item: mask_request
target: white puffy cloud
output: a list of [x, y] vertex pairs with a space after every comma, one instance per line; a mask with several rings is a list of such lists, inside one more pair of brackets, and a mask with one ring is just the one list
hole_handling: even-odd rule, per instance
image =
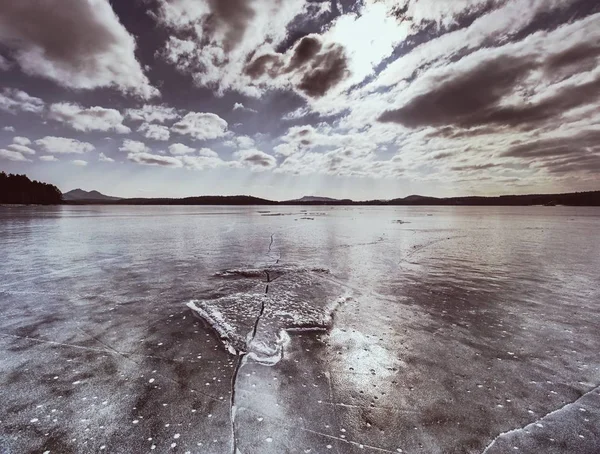
[[84, 167], [82, 166], [87, 166], [87, 161], [83, 160], [73, 160], [71, 161], [74, 165]]
[[216, 157], [220, 156], [214, 151], [208, 148], [202, 148], [198, 150], [198, 154], [199, 156], [208, 157]]
[[247, 149], [252, 148], [255, 146], [255, 142], [251, 137], [247, 136], [239, 136], [234, 139], [239, 147]]
[[46, 162], [55, 162], [59, 160], [54, 156], [52, 155], [42, 155], [44, 156], [40, 156], [39, 159]]
[[189, 112], [180, 120], [171, 127], [171, 131], [176, 133], [188, 135], [198, 140], [206, 140], [219, 138], [225, 135], [228, 127], [228, 123], [217, 115], [212, 113], [205, 113]]
[[196, 152], [196, 149], [185, 145], [180, 143], [176, 143], [169, 146], [169, 152], [173, 155], [182, 155], [191, 154]]
[[254, 109], [249, 108], [244, 106], [244, 104], [237, 102], [234, 105], [233, 110], [236, 111], [242, 111], [256, 113], [258, 112]]
[[124, 119], [121, 113], [117, 110], [95, 106], [95, 107], [86, 108], [74, 103], [63, 102], [50, 105], [48, 116], [49, 118], [67, 125], [78, 131], [113, 131], [122, 134], [126, 134], [132, 131], [122, 123]]
[[218, 154], [214, 151], [208, 148], [196, 149], [180, 143], [176, 143], [169, 146], [169, 150], [170, 154], [177, 156], [191, 155], [194, 154], [198, 156], [207, 157], [217, 158]]
[[277, 163], [275, 157], [256, 149], [246, 149], [235, 152], [233, 155], [239, 163], [253, 171], [261, 171], [270, 170], [276, 167]]
[[17, 144], [15, 143], [7, 146], [8, 149], [13, 151], [18, 152], [25, 154], [35, 154], [35, 150], [25, 145]]
[[107, 156], [102, 152], [99, 155], [99, 161], [102, 162], [112, 163], [116, 161], [115, 160]]
[[142, 123], [137, 131], [142, 133], [146, 138], [158, 141], [165, 141], [169, 140], [170, 136], [170, 131], [168, 127], [161, 125], [146, 123]]
[[51, 80], [65, 87], [77, 89], [114, 88], [124, 93], [136, 95], [143, 98], [149, 98], [158, 94], [158, 90], [151, 86], [135, 56], [136, 42], [120, 22], [108, 0], [20, 0], [0, 2], [0, 44], [9, 50], [13, 59], [25, 73]]
[[21, 145], [29, 145], [31, 144], [31, 140], [25, 137], [17, 136], [16, 135], [13, 139], [13, 143]]
[[15, 151], [4, 149], [0, 149], [0, 159], [5, 159], [13, 161], [19, 161], [23, 162], [30, 161], [30, 160], [26, 158], [23, 154], [17, 151]]
[[180, 116], [174, 108], [163, 105], [145, 105], [140, 108], [134, 109], [126, 109], [126, 116], [133, 121], [143, 121], [149, 123], [164, 123], [168, 121], [177, 120]]
[[44, 108], [44, 101], [39, 98], [31, 96], [25, 92], [20, 90], [9, 88], [5, 88], [0, 95], [0, 110], [11, 113], [16, 113], [20, 111], [24, 112], [41, 113]]
[[12, 126], [5, 126], [1, 129], [4, 131], [9, 132], [15, 132], [15, 128]]
[[149, 152], [150, 148], [146, 146], [146, 144], [142, 142], [128, 139], [125, 139], [122, 144], [122, 146], [118, 150], [129, 153], [136, 153]]
[[46, 152], [52, 154], [82, 154], [96, 150], [92, 144], [74, 139], [61, 137], [49, 136], [44, 137], [44, 138], [36, 140], [34, 143]]

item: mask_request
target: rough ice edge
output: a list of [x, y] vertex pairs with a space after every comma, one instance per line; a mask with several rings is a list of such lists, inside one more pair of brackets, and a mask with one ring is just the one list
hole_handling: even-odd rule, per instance
[[226, 277], [239, 276], [249, 278], [257, 278], [264, 277], [266, 272], [278, 271], [284, 274], [298, 272], [311, 272], [325, 274], [329, 274], [331, 270], [321, 267], [305, 267], [285, 265], [274, 265], [270, 266], [253, 268], [231, 268], [216, 272], [213, 276], [222, 277]]
[[185, 304], [189, 308], [198, 316], [207, 322], [215, 331], [219, 336], [227, 351], [231, 354], [236, 356], [244, 352], [235, 349], [232, 343], [231, 336], [235, 333], [235, 329], [228, 323], [224, 319], [221, 313], [216, 310], [208, 311], [196, 305], [197, 300], [192, 300]]
[[247, 357], [262, 365], [273, 366], [283, 359], [285, 351], [291, 340], [288, 332], [295, 332], [326, 331], [331, 328], [335, 312], [345, 303], [351, 299], [351, 295], [343, 295], [325, 305], [324, 309], [325, 313], [322, 318], [312, 325], [301, 325], [280, 328], [274, 347], [268, 345], [261, 341], [250, 339], [251, 332], [247, 334], [245, 343], [246, 347], [244, 350], [239, 350], [234, 347], [232, 337], [241, 335], [236, 333], [234, 327], [225, 320], [223, 316], [217, 309], [213, 308], [209, 311], [196, 305], [197, 300], [192, 300], [185, 304], [189, 308], [198, 316], [205, 320], [219, 336], [227, 351], [231, 354], [236, 356], [248, 353]]
[[514, 429], [501, 433], [492, 440], [485, 448], [482, 454], [487, 454], [489, 450], [493, 448], [497, 441], [503, 438], [517, 433], [524, 432], [534, 429], [533, 428], [536, 424], [565, 410], [577, 405], [579, 401], [587, 396], [600, 390], [600, 385], [579, 397], [578, 399], [572, 402], [568, 403], [561, 407], [553, 411], [526, 425], [526, 426]]

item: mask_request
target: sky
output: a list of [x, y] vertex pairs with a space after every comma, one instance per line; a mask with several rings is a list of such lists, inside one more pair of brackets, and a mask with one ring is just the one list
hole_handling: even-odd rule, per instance
[[399, 198], [413, 194], [444, 196], [568, 192], [600, 189], [600, 3], [596, 0], [106, 0], [21, 0], [0, 2], [0, 170], [56, 184], [63, 192], [76, 188], [124, 197], [174, 197], [245, 194], [279, 200], [315, 195], [362, 200]]

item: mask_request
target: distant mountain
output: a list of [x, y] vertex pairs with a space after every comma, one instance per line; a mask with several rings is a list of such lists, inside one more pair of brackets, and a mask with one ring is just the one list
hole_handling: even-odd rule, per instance
[[327, 197], [311, 196], [303, 196], [302, 198], [293, 200], [293, 201], [304, 202], [327, 202], [338, 201], [338, 199], [331, 198]]
[[276, 205], [278, 202], [268, 200], [251, 196], [238, 195], [234, 196], [200, 196], [175, 199], [163, 198], [140, 198], [120, 199], [111, 203], [126, 205]]
[[326, 197], [312, 196], [304, 196], [299, 199], [290, 200], [282, 203], [293, 204], [337, 204], [352, 203], [351, 199], [338, 199]]
[[113, 201], [120, 200], [120, 198], [105, 195], [95, 190], [90, 191], [86, 191], [78, 188], [67, 192], [63, 194], [63, 200], [66, 201]]

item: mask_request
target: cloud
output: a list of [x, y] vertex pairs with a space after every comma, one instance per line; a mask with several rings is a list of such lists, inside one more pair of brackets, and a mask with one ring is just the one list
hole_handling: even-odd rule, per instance
[[131, 161], [143, 165], [179, 168], [183, 167], [196, 170], [201, 170], [229, 165], [228, 163], [220, 159], [217, 153], [207, 148], [197, 150], [180, 143], [173, 144], [169, 147], [169, 151], [173, 156], [161, 154], [156, 154], [148, 147], [144, 143], [130, 140], [125, 140], [119, 149], [128, 153], [127, 158]]
[[260, 171], [269, 170], [275, 168], [277, 164], [275, 157], [256, 149], [248, 149], [246, 150], [241, 150], [234, 153], [233, 156], [243, 165], [249, 168], [253, 171]]
[[239, 136], [235, 138], [235, 141], [240, 148], [244, 148], [247, 149], [252, 148], [255, 146], [255, 142], [251, 137], [247, 136]]
[[401, 108], [385, 112], [379, 117], [379, 121], [399, 123], [408, 127], [455, 125], [468, 128], [481, 125], [490, 121], [493, 111], [499, 109], [499, 103], [513, 91], [518, 83], [523, 81], [534, 67], [532, 60], [502, 54], [496, 58], [481, 62], [463, 72], [447, 70], [446, 78], [438, 77], [430, 79], [431, 90], [416, 96]]
[[248, 112], [257, 113], [257, 110], [252, 109], [244, 106], [244, 104], [237, 102], [234, 105], [233, 110], [236, 111], [243, 111]]
[[217, 115], [212, 113], [204, 113], [190, 112], [171, 127], [171, 131], [181, 134], [188, 135], [198, 140], [206, 140], [219, 138], [224, 136], [228, 127], [228, 123]]
[[129, 153], [136, 153], [149, 152], [150, 148], [146, 146], [145, 143], [128, 139], [125, 139], [122, 144], [122, 146], [118, 150]]
[[85, 132], [92, 131], [113, 131], [122, 134], [126, 134], [131, 132], [130, 128], [123, 124], [124, 118], [118, 110], [105, 108], [96, 106], [94, 107], [86, 108], [74, 103], [63, 102], [51, 104], [48, 114], [48, 118], [65, 124], [76, 130]]
[[404, 168], [400, 160], [394, 159], [386, 161], [375, 159], [374, 153], [368, 150], [349, 147], [341, 147], [324, 153], [310, 152], [298, 153], [287, 157], [275, 171], [279, 173], [287, 173], [297, 175], [319, 174], [356, 177], [383, 178], [394, 178], [404, 174]]
[[152, 124], [148, 123], [142, 123], [138, 129], [138, 132], [142, 132], [145, 137], [154, 140], [160, 141], [164, 141], [169, 140], [170, 136], [170, 131], [168, 127], [161, 125]]
[[15, 132], [15, 128], [12, 126], [5, 126], [1, 129], [4, 131], [9, 132]]
[[99, 155], [99, 159], [97, 159], [101, 162], [103, 162], [112, 163], [116, 161], [114, 159], [107, 156], [102, 152]]
[[135, 56], [136, 42], [121, 23], [107, 0], [21, 0], [0, 2], [0, 44], [9, 50], [11, 56], [25, 73], [51, 80], [65, 87], [76, 89], [114, 88], [124, 93], [149, 98], [158, 94], [158, 90], [151, 86]]
[[180, 160], [176, 158], [170, 156], [158, 155], [147, 152], [133, 152], [128, 154], [128, 158], [130, 161], [145, 165], [156, 166], [161, 166], [178, 168], [183, 166]]
[[41, 113], [44, 108], [44, 102], [39, 98], [31, 96], [25, 92], [20, 90], [9, 88], [5, 88], [0, 95], [0, 110], [14, 114], [20, 111], [34, 113]]
[[197, 170], [202, 170], [211, 169], [219, 167], [230, 166], [231, 162], [226, 162], [222, 160], [216, 154], [211, 156], [210, 155], [200, 156], [191, 156], [187, 155], [180, 158], [183, 164], [187, 168]]
[[288, 25], [298, 16], [307, 12], [309, 8], [305, 0], [289, 0], [285, 1], [257, 0], [250, 2], [243, 0], [211, 0], [200, 3], [193, 0], [158, 0], [159, 8], [155, 15], [156, 21], [173, 33], [161, 53], [163, 58], [182, 72], [191, 74], [196, 84], [203, 87], [215, 88], [220, 94], [228, 90], [235, 90], [251, 96], [259, 96], [265, 89], [245, 74], [244, 68], [254, 55], [261, 55], [273, 52], [288, 38]]
[[88, 165], [87, 161], [83, 160], [73, 160], [71, 161], [74, 165], [83, 167]]
[[74, 139], [61, 137], [49, 136], [44, 137], [44, 138], [36, 140], [35, 144], [42, 148], [45, 152], [53, 154], [82, 154], [96, 150], [92, 144]]
[[13, 151], [18, 152], [25, 154], [33, 154], [37, 153], [31, 148], [27, 146], [19, 144], [12, 144], [7, 146], [8, 149]]
[[142, 121], [148, 123], [163, 123], [180, 118], [180, 116], [174, 108], [163, 105], [144, 105], [143, 107], [136, 109], [126, 109], [126, 115], [130, 120], [137, 121]]
[[169, 152], [173, 155], [180, 155], [191, 154], [196, 152], [196, 148], [192, 148], [180, 143], [176, 143], [169, 146]]
[[183, 166], [180, 160], [177, 158], [170, 156], [161, 155], [152, 153], [152, 151], [145, 143], [137, 141], [126, 139], [118, 150], [128, 153], [127, 158], [128, 160], [139, 164], [153, 166], [159, 166], [179, 168]]
[[336, 43], [324, 45], [318, 35], [312, 35], [301, 38], [296, 46], [284, 54], [270, 52], [260, 55], [246, 65], [244, 72], [253, 82], [268, 88], [292, 88], [311, 98], [322, 97], [349, 75], [347, 57], [343, 46]]
[[31, 144], [31, 140], [25, 137], [15, 136], [13, 139], [13, 143], [21, 145], [29, 145]]
[[5, 149], [0, 149], [0, 158], [18, 162], [20, 161], [22, 162], [31, 161], [25, 157], [22, 153]]
[[541, 139], [515, 144], [507, 150], [501, 153], [500, 156], [516, 158], [537, 169], [542, 169], [553, 174], [579, 173], [594, 176], [600, 171], [600, 129], [585, 129], [569, 135], [557, 134]]
[[9, 61], [1, 55], [0, 56], [0, 70], [6, 70], [10, 69], [11, 65]]
[[54, 156], [52, 155], [43, 155], [45, 156], [40, 156], [39, 159], [46, 162], [55, 162], [59, 160]]
[[181, 156], [195, 154], [206, 157], [218, 157], [218, 154], [212, 150], [207, 148], [202, 148], [198, 150], [196, 149], [180, 143], [176, 143], [169, 146], [169, 150], [170, 154], [177, 156]]

